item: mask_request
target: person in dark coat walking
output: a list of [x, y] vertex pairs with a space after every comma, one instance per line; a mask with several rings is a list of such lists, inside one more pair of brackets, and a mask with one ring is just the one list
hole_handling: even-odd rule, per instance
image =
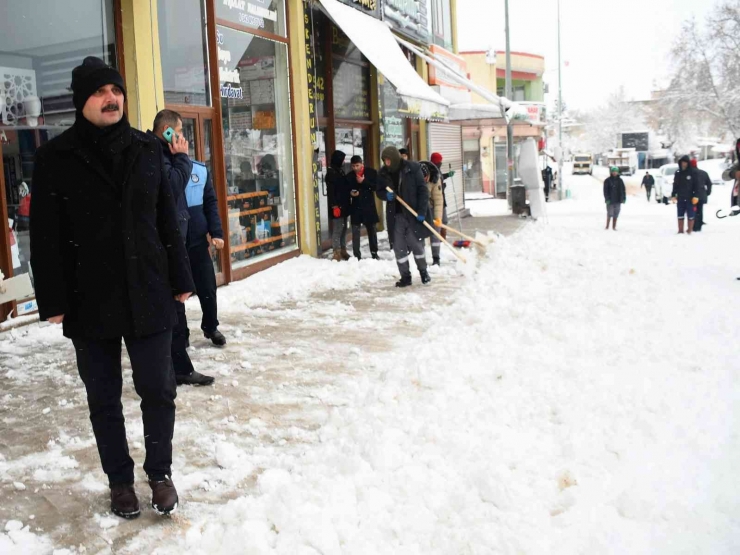
[[172, 330], [177, 321], [175, 299], [183, 303], [194, 290], [185, 245], [179, 231], [175, 200], [165, 171], [161, 145], [156, 139], [130, 127], [124, 113], [125, 89], [121, 75], [98, 58], [88, 57], [72, 73], [72, 88], [76, 117], [74, 126], [38, 149], [34, 169], [30, 233], [33, 271], [40, 319], [63, 324], [63, 334], [74, 342], [79, 373], [86, 388], [91, 420], [103, 468], [111, 489], [111, 512], [132, 519], [141, 513], [134, 488], [134, 463], [129, 454], [121, 402], [122, 390], [121, 344], [124, 340], [131, 362], [134, 384], [141, 401], [146, 453], [144, 467], [152, 492], [152, 507], [161, 514], [170, 514], [177, 508], [178, 498], [171, 476], [176, 386], [170, 358]]
[[626, 190], [625, 185], [619, 174], [619, 168], [615, 166], [610, 168], [610, 176], [604, 182], [603, 190], [605, 201], [607, 208], [607, 214], [606, 229], [609, 230], [610, 219], [612, 223], [612, 229], [616, 231], [617, 221], [621, 211], [621, 205], [626, 202]]
[[[429, 192], [423, 176], [420, 164], [416, 162], [403, 160], [396, 147], [390, 146], [384, 149], [381, 156], [384, 165], [379, 174], [379, 182], [377, 192], [378, 197], [391, 205], [394, 215], [394, 251], [401, 278], [396, 284], [397, 287], [407, 287], [412, 284], [409, 257], [413, 254], [423, 284], [428, 284], [431, 280], [427, 268], [424, 241], [430, 234], [427, 228], [422, 224], [426, 221], [432, 221], [433, 217], [431, 213], [429, 201]], [[417, 218], [396, 199], [397, 196], [403, 199], [417, 214]]]
[[698, 167], [698, 163], [696, 159], [692, 158], [690, 162], [691, 167], [696, 171], [699, 180], [699, 184], [703, 189], [703, 194], [699, 197], [700, 199], [697, 208], [693, 232], [700, 232], [705, 223], [703, 219], [703, 207], [708, 201], [708, 197], [712, 192], [712, 182], [708, 173]]
[[688, 218], [688, 234], [692, 233], [694, 229], [697, 206], [701, 200], [706, 202], [706, 190], [700, 184], [698, 175], [695, 169], [691, 167], [689, 156], [685, 155], [679, 159], [679, 167], [674, 176], [672, 195], [673, 202], [677, 204], [678, 222], [678, 233], [683, 235], [685, 227], [684, 222], [684, 217]]
[[545, 169], [542, 170], [542, 176], [544, 184], [544, 190], [545, 194], [546, 202], [549, 202], [549, 196], [552, 183], [553, 179], [553, 173], [551, 168], [548, 164]]
[[641, 187], [645, 187], [647, 199], [649, 202], [651, 199], [651, 195], [652, 189], [655, 183], [653, 175], [652, 177], [647, 171], [642, 181]]
[[378, 182], [378, 175], [376, 170], [365, 166], [360, 156], [352, 156], [351, 161], [351, 172], [346, 178], [347, 182], [346, 186], [350, 192], [351, 204], [350, 209], [352, 232], [353, 254], [359, 261], [361, 257], [361, 225], [365, 226], [368, 236], [371, 255], [373, 259], [379, 259], [376, 225], [379, 221], [375, 200], [375, 193]]
[[[180, 232], [187, 245], [190, 218], [185, 191], [192, 172], [193, 164], [188, 155], [189, 145], [182, 132], [182, 119], [179, 113], [169, 110], [162, 110], [156, 116], [153, 125], [154, 131], [148, 131], [149, 135], [157, 138], [161, 145], [164, 158], [164, 165], [175, 199]], [[177, 302], [178, 322], [172, 333], [172, 363], [178, 385], [211, 385], [216, 380], [212, 377], [202, 374], [195, 370], [187, 350], [189, 346], [189, 331], [184, 303]], [[164, 135], [168, 128], [172, 129], [171, 141], [167, 140]]]
[[329, 167], [326, 174], [327, 194], [329, 205], [329, 212], [332, 219], [332, 235], [333, 261], [347, 261], [350, 257], [346, 249], [347, 224], [350, 211], [350, 196], [343, 167], [346, 154], [342, 151], [337, 150], [332, 153]]

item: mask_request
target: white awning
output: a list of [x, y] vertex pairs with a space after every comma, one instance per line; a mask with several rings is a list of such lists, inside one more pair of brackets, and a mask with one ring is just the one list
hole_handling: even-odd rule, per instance
[[462, 104], [454, 104], [450, 106], [449, 117], [450, 121], [480, 120], [485, 119], [501, 119], [504, 125], [506, 124], [499, 106], [491, 104], [460, 103]]
[[399, 111], [407, 116], [439, 120], [447, 118], [449, 102], [425, 83], [406, 58], [396, 41], [388, 25], [349, 6], [340, 3], [336, 0], [320, 0], [328, 15], [379, 72], [394, 85], [403, 105]]

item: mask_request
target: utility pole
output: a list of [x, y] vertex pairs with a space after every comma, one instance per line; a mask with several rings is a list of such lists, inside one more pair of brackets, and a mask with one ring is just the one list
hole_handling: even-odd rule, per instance
[[[505, 96], [508, 100], [513, 101], [512, 87], [511, 66], [510, 36], [509, 25], [509, 0], [505, 0], [505, 27], [506, 59], [505, 90]], [[511, 189], [513, 185], [514, 177], [513, 142], [513, 131], [512, 120], [510, 119], [507, 125], [507, 197], [510, 207], [512, 204], [511, 193]]]
[[560, 155], [558, 159], [558, 187], [560, 190], [560, 199], [567, 198], [567, 193], [565, 190], [563, 171], [563, 159], [564, 153], [562, 119], [563, 114], [562, 95], [562, 72], [561, 49], [561, 34], [560, 11], [560, 0], [558, 0], [557, 6], [558, 12], [558, 98], [559, 126], [559, 143]]

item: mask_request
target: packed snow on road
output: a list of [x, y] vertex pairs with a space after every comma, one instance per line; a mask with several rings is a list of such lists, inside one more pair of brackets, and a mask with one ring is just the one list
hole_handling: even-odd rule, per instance
[[[179, 389], [173, 478], [181, 491], [182, 507], [171, 520], [118, 521], [108, 512], [106, 483], [98, 462], [72, 350], [58, 328], [33, 326], [11, 331], [0, 338], [0, 379], [4, 392], [0, 426], [0, 485], [4, 499], [0, 520], [0, 553], [47, 554], [97, 553], [282, 554], [735, 554], [740, 552], [740, 442], [736, 425], [740, 403], [740, 324], [734, 302], [738, 295], [740, 218], [714, 219], [714, 210], [729, 207], [729, 188], [717, 186], [705, 211], [707, 224], [701, 234], [677, 236], [675, 208], [650, 202], [633, 191], [622, 209], [617, 232], [603, 229], [606, 214], [600, 181], [588, 176], [570, 178], [574, 199], [548, 204], [548, 216], [496, 241], [481, 258], [471, 251], [467, 268], [447, 253], [430, 286], [395, 290], [396, 268], [392, 257], [342, 264], [302, 257], [219, 291], [225, 326], [235, 340], [219, 353], [194, 340], [193, 363], [219, 377], [214, 389]], [[128, 370], [125, 403], [132, 453], [138, 465], [143, 461], [142, 431]], [[58, 512], [28, 514], [44, 495]], [[500, 207], [479, 205], [480, 214], [497, 213]]]

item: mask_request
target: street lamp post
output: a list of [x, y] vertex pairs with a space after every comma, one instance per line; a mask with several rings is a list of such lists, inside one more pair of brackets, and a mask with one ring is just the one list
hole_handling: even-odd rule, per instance
[[[505, 97], [513, 101], [512, 94], [511, 59], [510, 43], [509, 20], [509, 1], [505, 0], [505, 27], [506, 59]], [[513, 127], [510, 119], [507, 125], [507, 197], [510, 207], [512, 204], [511, 193], [511, 189], [513, 185], [514, 175], [513, 144]]]

